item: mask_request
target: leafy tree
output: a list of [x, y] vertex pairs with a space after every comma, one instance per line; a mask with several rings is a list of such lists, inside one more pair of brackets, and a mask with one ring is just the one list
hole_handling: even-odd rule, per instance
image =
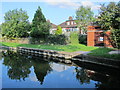
[[87, 33], [87, 27], [94, 19], [93, 15], [95, 14], [91, 11], [91, 8], [87, 7], [80, 6], [77, 10], [76, 13], [76, 22], [78, 27], [79, 27], [81, 33], [81, 30], [83, 30], [83, 33]]
[[106, 6], [105, 4], [101, 5], [100, 12], [100, 16], [98, 18], [98, 22], [101, 26], [103, 29], [107, 30], [111, 30], [111, 38], [114, 42], [116, 47], [119, 48], [120, 48], [120, 36], [119, 38], [120, 34], [120, 2], [116, 3], [115, 2], [111, 2]]
[[24, 37], [28, 36], [28, 33], [27, 33], [29, 30], [30, 24], [29, 26], [28, 18], [29, 18], [26, 11], [24, 11], [21, 9], [17, 10], [19, 9], [14, 9], [16, 10], [10, 10], [6, 13], [5, 14], [4, 18], [5, 22], [1, 24], [3, 25], [1, 26], [2, 30], [2, 36], [6, 36], [7, 38]]
[[39, 6], [36, 12], [32, 21], [32, 30], [30, 34], [32, 37], [38, 37], [45, 38], [45, 35], [46, 37], [49, 33], [50, 26], [49, 22], [47, 22], [42, 12], [40, 7]]
[[57, 35], [61, 35], [62, 34], [62, 30], [61, 26], [58, 26], [56, 31], [55, 34]]

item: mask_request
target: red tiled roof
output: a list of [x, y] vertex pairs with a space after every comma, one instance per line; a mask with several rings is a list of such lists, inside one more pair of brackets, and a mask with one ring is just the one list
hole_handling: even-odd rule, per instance
[[[77, 27], [77, 25], [75, 24], [71, 25], [67, 25], [67, 21], [64, 22], [58, 25], [61, 26], [63, 28], [68, 28]], [[70, 21], [75, 21], [73, 20], [67, 20]]]
[[52, 23], [50, 23], [52, 28], [57, 28], [57, 25], [56, 25]]

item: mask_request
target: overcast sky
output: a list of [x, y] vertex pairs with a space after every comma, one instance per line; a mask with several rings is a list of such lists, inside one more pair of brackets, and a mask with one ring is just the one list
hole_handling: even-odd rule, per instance
[[4, 22], [4, 18], [3, 18], [6, 12], [10, 10], [16, 9], [20, 9], [21, 8], [26, 11], [27, 11], [27, 13], [29, 17], [29, 21], [31, 22], [34, 16], [36, 9], [37, 11], [38, 6], [40, 6], [44, 15], [45, 15], [46, 19], [48, 19], [53, 23], [57, 25], [62, 23], [63, 22], [68, 19], [69, 16], [75, 17], [75, 13], [77, 8], [82, 5], [85, 6], [90, 6], [95, 15], [98, 15], [99, 10], [100, 6], [100, 4], [106, 3], [107, 4], [111, 1], [119, 2], [118, 1], [120, 0], [2, 0], [2, 2], [0, 4], [0, 10], [2, 7], [2, 12], [0, 12], [1, 15], [0, 22]]

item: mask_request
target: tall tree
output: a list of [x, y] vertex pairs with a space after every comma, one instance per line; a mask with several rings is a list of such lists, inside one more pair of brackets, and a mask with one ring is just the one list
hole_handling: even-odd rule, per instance
[[31, 36], [34, 37], [40, 37], [45, 38], [45, 36], [49, 34], [50, 25], [49, 22], [47, 22], [45, 17], [42, 12], [40, 6], [39, 6], [36, 12], [32, 21], [32, 27]]
[[91, 8], [87, 7], [80, 6], [77, 10], [76, 13], [76, 22], [78, 27], [79, 27], [81, 33], [81, 29], [83, 32], [84, 33], [88, 32], [87, 31], [87, 27], [94, 19], [93, 15], [95, 14], [91, 11]]
[[1, 27], [2, 29], [2, 36], [6, 36], [8, 38], [23, 37], [24, 37], [28, 36], [29, 26], [28, 18], [29, 18], [26, 11], [24, 11], [21, 9], [17, 10], [19, 9], [14, 9], [16, 10], [10, 10], [7, 12], [5, 14], [4, 18], [5, 22], [4, 23], [3, 22]]
[[98, 18], [98, 22], [101, 26], [103, 29], [107, 30], [111, 30], [111, 38], [113, 41], [115, 45], [115, 47], [120, 48], [120, 36], [119, 38], [120, 34], [120, 2], [116, 3], [115, 2], [111, 2], [107, 5], [103, 4], [102, 6], [101, 4], [100, 12], [100, 16]]

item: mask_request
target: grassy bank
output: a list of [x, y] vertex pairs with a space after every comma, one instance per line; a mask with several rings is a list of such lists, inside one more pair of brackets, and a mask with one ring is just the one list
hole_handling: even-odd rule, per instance
[[97, 48], [97, 49], [90, 51], [92, 52], [88, 54], [88, 55], [100, 57], [108, 58], [113, 59], [120, 60], [120, 54], [109, 54], [107, 53], [115, 49], [111, 48]]
[[32, 48], [45, 49], [52, 50], [63, 51], [68, 52], [83, 51], [91, 51], [91, 53], [89, 53], [89, 55], [94, 56], [108, 58], [115, 59], [119, 60], [120, 56], [120, 55], [114, 54], [111, 55], [107, 53], [115, 49], [111, 48], [105, 48], [91, 47], [80, 44], [73, 45], [75, 44], [67, 45], [40, 45], [26, 44], [12, 43], [4, 42], [0, 42], [0, 44], [4, 46], [15, 47], [23, 47]]
[[82, 51], [89, 51], [97, 49], [99, 47], [88, 47], [84, 45], [80, 44], [75, 45], [71, 44], [73, 45], [42, 45], [38, 44], [40, 45], [29, 44], [25, 44], [13, 43], [4, 42], [0, 42], [1, 44], [1, 45], [5, 46], [14, 47], [22, 47], [33, 48], [44, 49], [53, 50], [62, 51], [69, 52]]

